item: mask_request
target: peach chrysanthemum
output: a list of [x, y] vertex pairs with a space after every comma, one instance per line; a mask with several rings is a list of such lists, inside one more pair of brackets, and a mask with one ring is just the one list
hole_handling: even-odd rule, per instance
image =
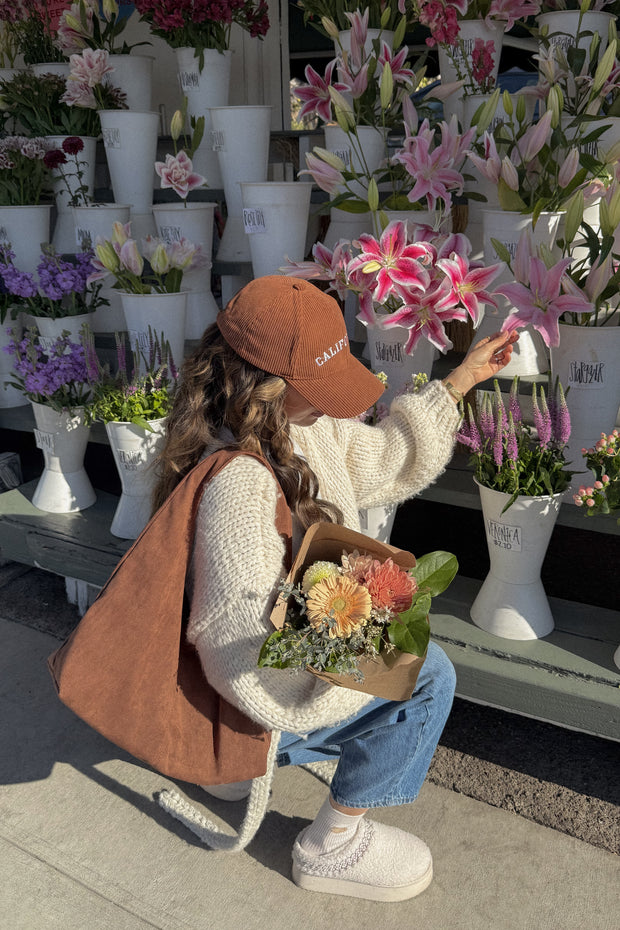
[[343, 552], [342, 561], [343, 573], [360, 584], [365, 584], [366, 578], [374, 562], [376, 562], [371, 555], [362, 555], [356, 550], [348, 554]]
[[370, 595], [366, 589], [351, 579], [340, 575], [333, 575], [318, 582], [310, 591], [306, 603], [308, 620], [312, 626], [318, 629], [323, 625], [325, 618], [332, 616], [335, 622], [329, 633], [331, 638], [346, 637], [363, 626], [370, 616], [372, 604]]
[[405, 611], [411, 606], [413, 595], [416, 590], [416, 584], [414, 579], [399, 567], [389, 558], [382, 564], [376, 561], [372, 565], [366, 579], [366, 585], [370, 594], [373, 608], [386, 608], [399, 613]]

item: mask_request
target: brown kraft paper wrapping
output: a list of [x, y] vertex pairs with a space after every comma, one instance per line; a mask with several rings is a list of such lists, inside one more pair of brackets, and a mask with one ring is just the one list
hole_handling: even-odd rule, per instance
[[[403, 571], [415, 567], [416, 560], [412, 553], [375, 540], [360, 533], [339, 525], [326, 523], [316, 523], [308, 529], [286, 580], [290, 584], [298, 584], [308, 566], [318, 560], [332, 561], [340, 565], [343, 552], [351, 553], [356, 550], [361, 554], [367, 554], [382, 561], [391, 558]], [[390, 652], [383, 652], [377, 657], [361, 657], [358, 666], [364, 677], [363, 681], [357, 681], [353, 676], [308, 670], [312, 674], [331, 684], [395, 701], [408, 700], [414, 691], [418, 675], [426, 656], [417, 656], [395, 649]], [[270, 616], [271, 622], [276, 629], [282, 629], [286, 619], [287, 601], [280, 596]]]

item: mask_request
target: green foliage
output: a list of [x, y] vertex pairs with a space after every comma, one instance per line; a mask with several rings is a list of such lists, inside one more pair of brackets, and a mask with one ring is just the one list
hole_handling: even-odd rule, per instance
[[[95, 386], [92, 407], [92, 418], [105, 423], [115, 421], [130, 422], [152, 432], [149, 421], [165, 417], [171, 411], [176, 384], [177, 372], [171, 359], [169, 345], [162, 333], [159, 337], [153, 334], [149, 326], [149, 347], [148, 356], [137, 352], [133, 354], [131, 376], [127, 372], [124, 338], [115, 333], [117, 350], [117, 372], [111, 375], [109, 367], [102, 368], [100, 380]], [[140, 362], [142, 358], [146, 366], [146, 372], [140, 375]]]
[[98, 136], [100, 132], [99, 116], [96, 110], [75, 106], [70, 106], [62, 102], [61, 98], [67, 88], [65, 78], [50, 73], [39, 75], [27, 71], [23, 71], [0, 83], [0, 94], [1, 106], [6, 118], [11, 118], [19, 122], [30, 136], [59, 135]]

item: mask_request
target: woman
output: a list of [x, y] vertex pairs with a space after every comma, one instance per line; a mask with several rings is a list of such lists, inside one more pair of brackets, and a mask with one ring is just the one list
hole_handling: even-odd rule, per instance
[[[278, 478], [254, 457], [239, 455], [207, 485], [198, 511], [190, 582], [191, 606], [188, 637], [197, 649], [208, 681], [223, 697], [272, 734], [273, 757], [280, 766], [333, 756], [339, 759], [329, 795], [312, 824], [300, 833], [293, 848], [293, 878], [300, 887], [376, 900], [404, 900], [421, 892], [432, 881], [432, 855], [422, 840], [403, 831], [363, 819], [368, 808], [410, 803], [417, 796], [451, 707], [455, 678], [450, 662], [438, 646], [431, 644], [412, 699], [394, 703], [352, 690], [332, 686], [309, 675], [256, 667], [260, 646], [271, 629], [269, 620], [283, 568], [284, 544], [274, 525], [279, 487], [293, 515], [293, 556], [307, 527], [318, 521], [339, 522], [359, 531], [359, 508], [405, 500], [427, 487], [443, 471], [452, 454], [459, 417], [457, 400], [477, 383], [497, 374], [509, 361], [516, 332], [482, 340], [444, 382], [433, 381], [417, 393], [393, 400], [389, 417], [373, 428], [351, 419], [373, 405], [384, 391], [381, 382], [350, 354], [342, 313], [333, 299], [305, 280], [276, 276], [253, 280], [232, 299], [185, 365], [171, 416], [156, 501], [159, 505], [202, 456], [225, 447], [260, 454]], [[248, 793], [248, 784], [206, 789], [231, 801]]]

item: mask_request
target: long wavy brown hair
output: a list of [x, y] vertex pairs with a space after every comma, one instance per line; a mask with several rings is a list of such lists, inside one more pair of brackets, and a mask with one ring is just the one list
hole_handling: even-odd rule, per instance
[[[304, 529], [318, 521], [343, 523], [343, 515], [337, 506], [318, 498], [318, 480], [304, 459], [294, 453], [285, 408], [286, 383], [283, 379], [265, 372], [242, 359], [225, 341], [214, 323], [204, 332], [199, 348], [183, 363], [171, 413], [168, 417], [165, 446], [158, 460], [158, 477], [153, 496], [153, 508], [158, 509], [181, 480], [199, 461], [207, 448], [222, 448], [252, 452], [264, 457], [273, 468], [291, 511], [296, 515]], [[222, 430], [228, 430], [234, 438], [230, 441], [222, 440]]]

